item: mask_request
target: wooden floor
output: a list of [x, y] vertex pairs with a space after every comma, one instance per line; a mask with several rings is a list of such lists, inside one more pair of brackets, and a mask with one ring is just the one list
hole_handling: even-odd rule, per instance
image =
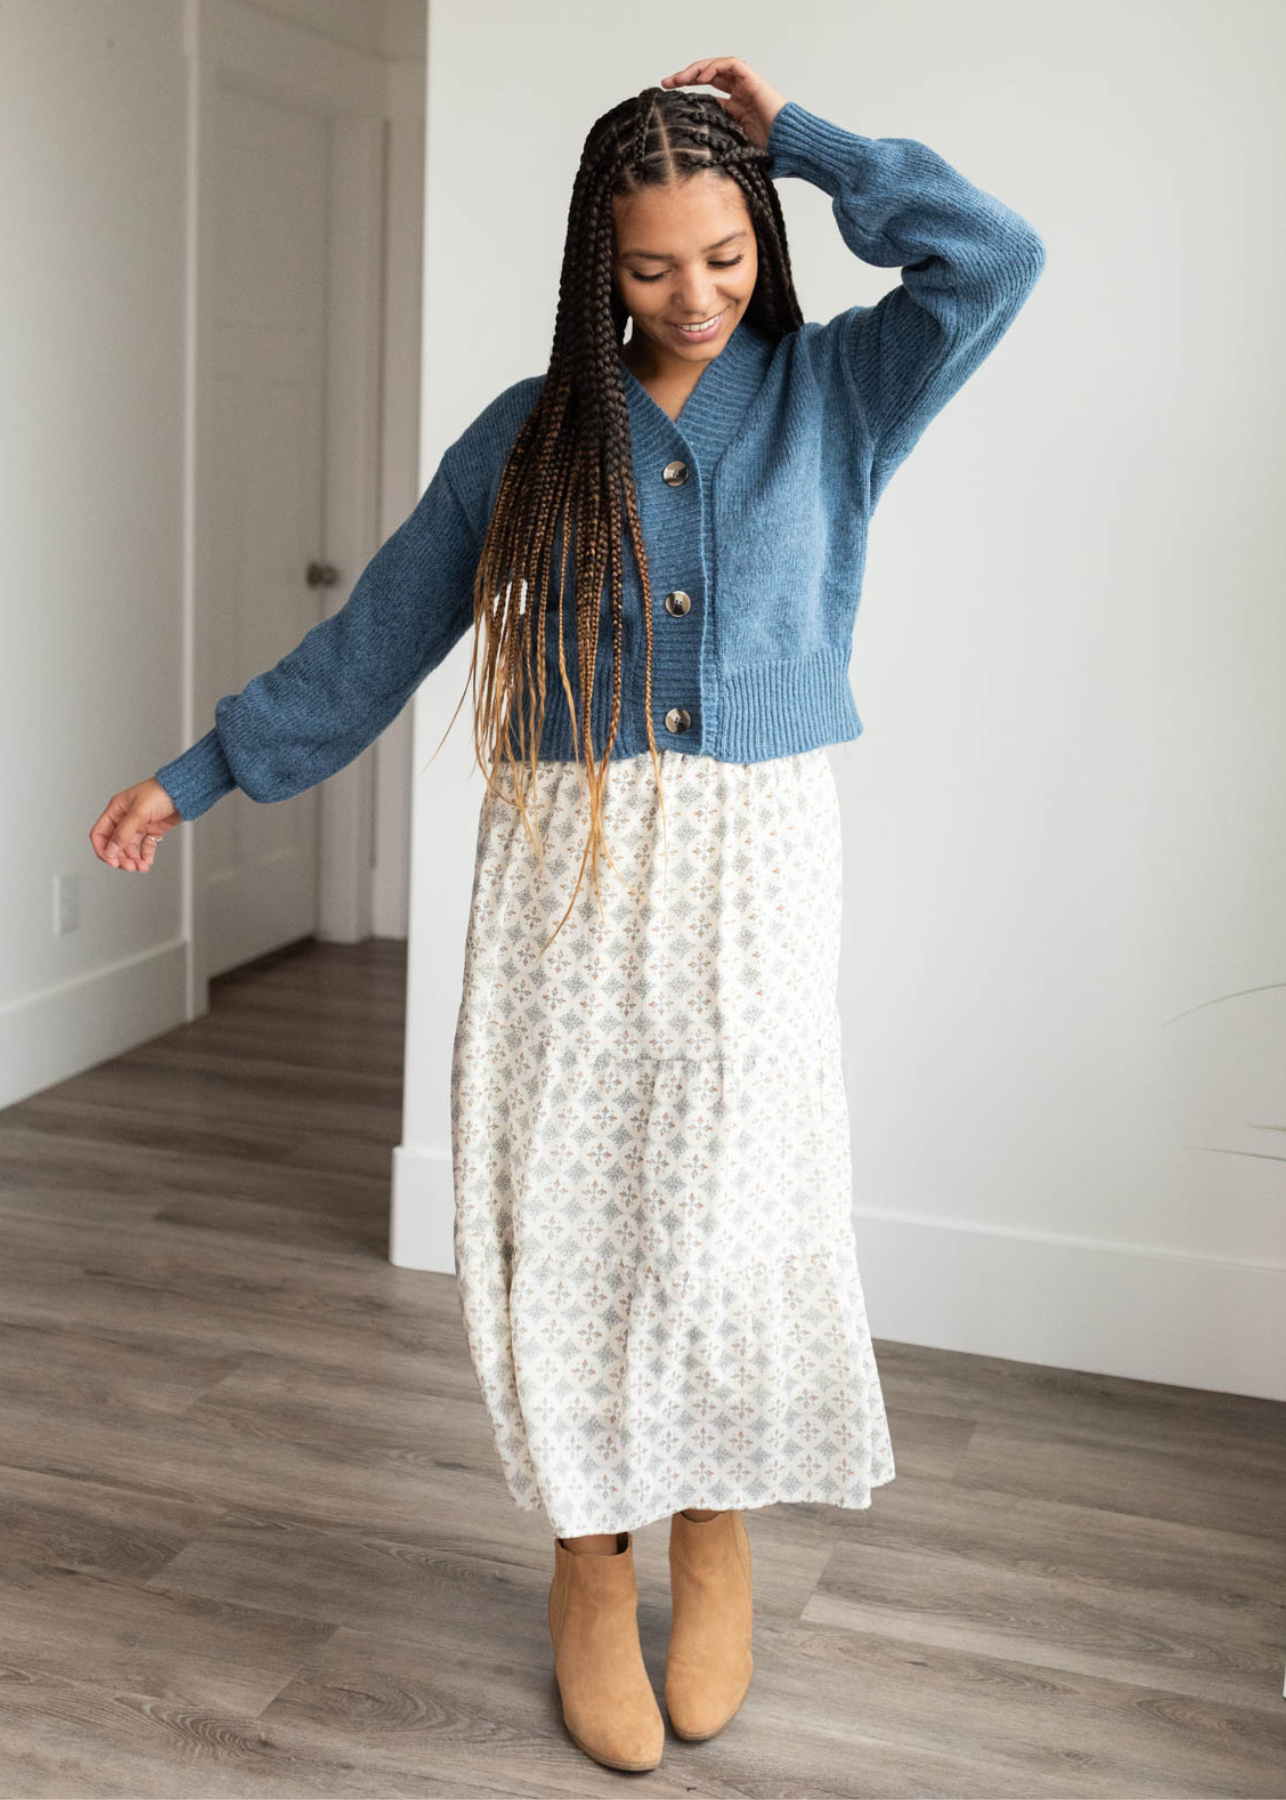
[[[597, 1795], [641, 1783], [653, 1794], [721, 1796], [1283, 1796], [1286, 1792], [1286, 1406], [877, 1342], [899, 1473], [864, 1512], [784, 1505], [748, 1514], [756, 1578], [756, 1677], [746, 1706], [726, 1732], [702, 1745], [671, 1738], [658, 1770], [616, 1774], [588, 1761], [562, 1732], [544, 1613], [552, 1550], [542, 1514], [519, 1513], [507, 1497], [463, 1337], [453, 1276], [392, 1269], [385, 1258], [390, 1152], [399, 1135], [404, 953], [386, 942], [354, 948], [312, 945], [216, 983], [210, 1015], [0, 1113], [0, 1353], [0, 1788], [5, 1796], [227, 1796]], [[665, 1522], [636, 1535], [644, 1655], [661, 1696], [668, 1615]]]

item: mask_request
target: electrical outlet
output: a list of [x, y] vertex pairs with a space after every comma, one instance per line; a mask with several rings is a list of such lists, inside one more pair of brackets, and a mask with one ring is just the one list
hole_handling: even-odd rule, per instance
[[62, 935], [78, 929], [80, 922], [80, 886], [78, 873], [54, 876], [53, 889], [53, 930], [56, 935]]

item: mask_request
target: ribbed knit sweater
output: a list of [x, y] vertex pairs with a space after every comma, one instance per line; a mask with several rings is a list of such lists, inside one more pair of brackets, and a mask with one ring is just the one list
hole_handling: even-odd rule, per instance
[[[873, 305], [858, 305], [773, 340], [743, 317], [672, 420], [623, 362], [634, 472], [653, 594], [652, 721], [657, 745], [729, 761], [760, 761], [854, 738], [863, 730], [847, 674], [871, 516], [890, 477], [937, 414], [1004, 335], [1044, 267], [1045, 243], [1031, 225], [915, 139], [854, 134], [790, 101], [776, 115], [768, 137], [772, 176], [801, 176], [828, 193], [844, 244], [868, 264], [901, 270], [901, 280]], [[268, 670], [216, 703], [214, 726], [187, 751], [155, 772], [184, 820], [195, 819], [236, 786], [257, 801], [279, 801], [314, 786], [361, 754], [473, 624], [473, 581], [506, 456], [546, 377], [536, 374], [505, 388], [448, 448], [418, 505], [363, 569], [346, 603]], [[627, 555], [622, 659], [623, 709], [612, 757], [647, 753], [642, 582]], [[573, 756], [572, 727], [557, 665], [557, 596], [547, 626], [549, 669], [541, 760]], [[604, 741], [612, 672], [605, 590], [592, 716], [596, 746]], [[574, 693], [579, 693], [571, 610], [565, 610], [564, 650]]]

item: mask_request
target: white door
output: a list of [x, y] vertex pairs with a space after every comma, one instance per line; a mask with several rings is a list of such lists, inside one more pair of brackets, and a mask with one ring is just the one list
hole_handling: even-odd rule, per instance
[[[213, 418], [201, 511], [208, 534], [198, 558], [196, 693], [198, 719], [213, 724], [215, 701], [275, 664], [328, 609], [329, 589], [309, 584], [308, 565], [325, 563], [324, 474], [327, 240], [331, 129], [324, 114], [220, 85], [212, 135], [215, 164], [211, 344], [214, 367], [206, 391]], [[318, 793], [315, 789], [280, 803], [255, 803], [239, 790], [227, 795], [202, 820], [203, 917], [210, 977], [316, 930], [318, 922]]]

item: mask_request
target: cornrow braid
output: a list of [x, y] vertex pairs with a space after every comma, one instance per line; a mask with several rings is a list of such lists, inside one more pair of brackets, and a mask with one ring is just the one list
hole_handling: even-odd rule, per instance
[[636, 100], [636, 111], [631, 156], [631, 166], [636, 173], [642, 174], [646, 165], [648, 132], [655, 104], [655, 95], [663, 90], [653, 87], [648, 87], [641, 91]]
[[[600, 853], [615, 867], [603, 830], [602, 801], [624, 705], [638, 706], [638, 696], [622, 694], [626, 540], [641, 577], [646, 648], [642, 704], [664, 828], [663, 784], [652, 719], [653, 613], [649, 572], [633, 473], [629, 407], [621, 349], [630, 315], [614, 284], [615, 198], [712, 169], [739, 185], [758, 245], [758, 277], [744, 317], [774, 341], [803, 324], [789, 262], [785, 225], [766, 150], [750, 142], [715, 95], [650, 86], [602, 115], [588, 132], [575, 175], [569, 209], [550, 362], [542, 390], [508, 452], [475, 576], [473, 654], [465, 687], [473, 690], [475, 755], [487, 778], [486, 800], [510, 798], [496, 778], [502, 758], [513, 773], [513, 798], [543, 868], [538, 812], [533, 808], [549, 675], [555, 666], [570, 715], [573, 754], [583, 765], [589, 802], [589, 829], [571, 901], [550, 942], [571, 913], [588, 863], [601, 909]], [[611, 678], [603, 742], [595, 743], [594, 695], [605, 589]], [[565, 633], [574, 632], [577, 692], [568, 673]], [[572, 618], [565, 618], [569, 561], [574, 569]], [[555, 604], [554, 646], [549, 646], [549, 613]]]

